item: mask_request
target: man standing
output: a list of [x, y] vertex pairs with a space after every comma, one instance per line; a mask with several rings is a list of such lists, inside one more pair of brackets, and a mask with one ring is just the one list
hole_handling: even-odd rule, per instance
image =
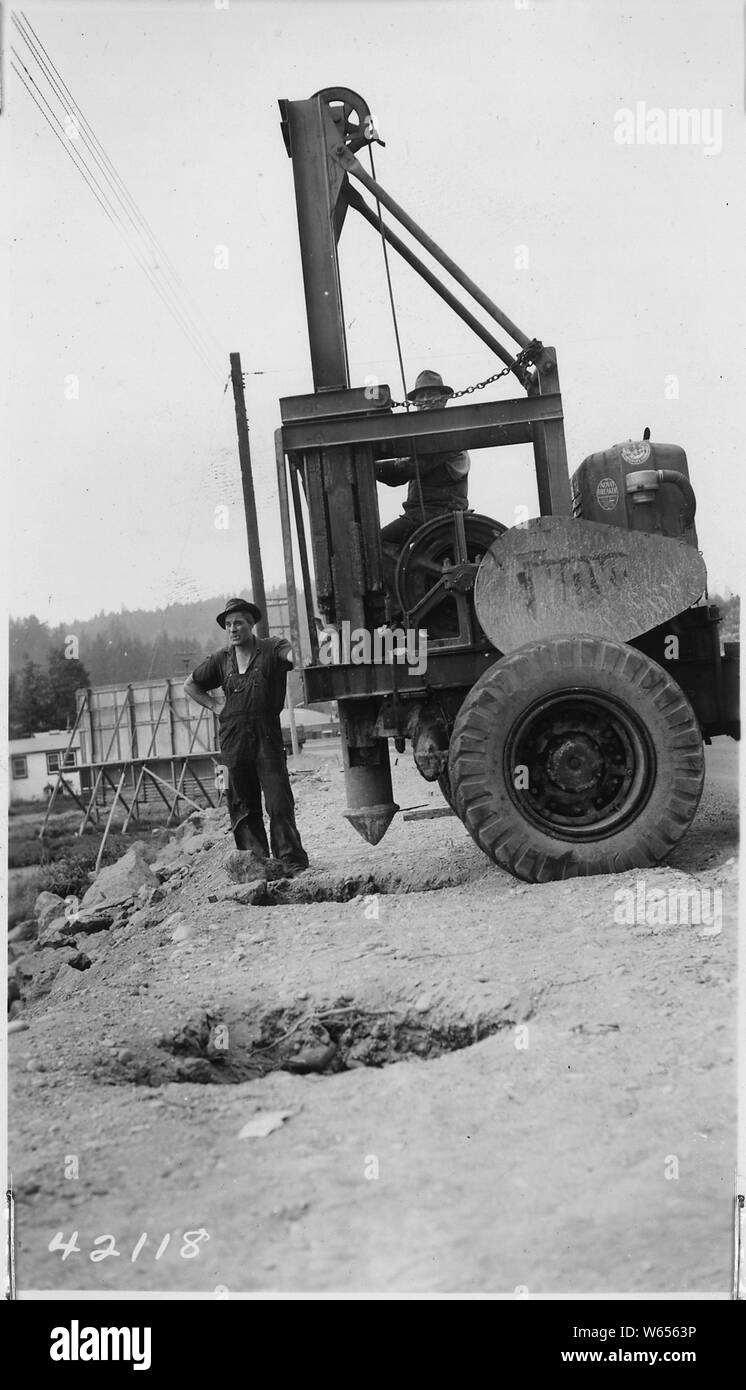
[[[390, 596], [395, 603], [395, 576], [397, 559], [406, 541], [425, 521], [450, 512], [468, 510], [468, 475], [470, 467], [469, 455], [465, 452], [424, 453], [418, 451], [416, 458], [386, 460], [375, 463], [376, 480], [390, 486], [409, 485], [401, 516], [381, 529], [385, 584]], [[414, 389], [407, 396], [419, 410], [444, 408], [454, 393], [451, 387], [445, 386], [441, 374], [425, 369], [417, 377]]]
[[[262, 792], [269, 820], [271, 850], [285, 874], [290, 875], [308, 867], [308, 860], [295, 823], [294, 800], [287, 771], [280, 716], [285, 700], [288, 669], [293, 667], [293, 654], [288, 640], [281, 638], [256, 638], [253, 629], [263, 616], [255, 605], [243, 599], [231, 599], [216, 620], [228, 635], [229, 645], [206, 659], [185, 680], [184, 691], [194, 702], [219, 714], [220, 755], [228, 773], [227, 803], [237, 848], [251, 851], [257, 859], [268, 860], [270, 851], [262, 814]], [[207, 692], [222, 688], [224, 700], [216, 699]]]

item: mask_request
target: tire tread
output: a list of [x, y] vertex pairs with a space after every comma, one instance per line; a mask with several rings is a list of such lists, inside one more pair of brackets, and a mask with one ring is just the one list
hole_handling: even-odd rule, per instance
[[[701, 733], [689, 701], [670, 675], [642, 652], [624, 644], [588, 636], [572, 636], [531, 644], [503, 657], [483, 674], [465, 698], [456, 720], [450, 745], [448, 774], [452, 806], [485, 855], [523, 880], [543, 882], [579, 875], [622, 871], [659, 862], [674, 848], [693, 821], [704, 784], [704, 760]], [[663, 813], [657, 823], [640, 830], [646, 811], [619, 834], [597, 842], [555, 841], [523, 820], [505, 790], [487, 783], [485, 745], [508, 699], [555, 671], [560, 679], [573, 669], [600, 677], [598, 688], [603, 689], [603, 677], [609, 677], [613, 692], [639, 713], [647, 707], [656, 713], [663, 725], [658, 730], [669, 786]]]

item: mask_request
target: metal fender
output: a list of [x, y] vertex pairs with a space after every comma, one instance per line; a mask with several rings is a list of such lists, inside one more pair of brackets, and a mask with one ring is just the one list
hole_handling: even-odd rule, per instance
[[510, 529], [494, 541], [482, 560], [475, 582], [474, 598], [477, 615], [486, 635], [499, 651], [506, 654], [526, 644], [555, 636], [581, 633], [626, 642], [686, 610], [702, 595], [706, 585], [706, 567], [698, 551], [682, 540], [560, 516], [535, 518]]

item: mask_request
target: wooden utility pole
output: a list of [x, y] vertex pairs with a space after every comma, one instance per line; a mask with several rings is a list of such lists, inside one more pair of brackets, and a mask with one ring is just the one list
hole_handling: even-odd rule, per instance
[[251, 462], [248, 424], [246, 410], [243, 378], [239, 353], [230, 353], [230, 361], [237, 429], [239, 458], [241, 471], [251, 578], [252, 600], [261, 609], [263, 617], [256, 627], [257, 634], [265, 638], [268, 634], [265, 591]]

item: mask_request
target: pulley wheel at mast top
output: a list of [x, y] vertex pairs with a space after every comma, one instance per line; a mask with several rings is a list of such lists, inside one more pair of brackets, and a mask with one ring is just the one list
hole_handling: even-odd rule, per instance
[[344, 87], [329, 87], [312, 94], [314, 98], [321, 98], [329, 108], [332, 117], [339, 130], [341, 139], [345, 142], [352, 153], [369, 144], [374, 135], [373, 126], [370, 110], [365, 100], [352, 90]]

